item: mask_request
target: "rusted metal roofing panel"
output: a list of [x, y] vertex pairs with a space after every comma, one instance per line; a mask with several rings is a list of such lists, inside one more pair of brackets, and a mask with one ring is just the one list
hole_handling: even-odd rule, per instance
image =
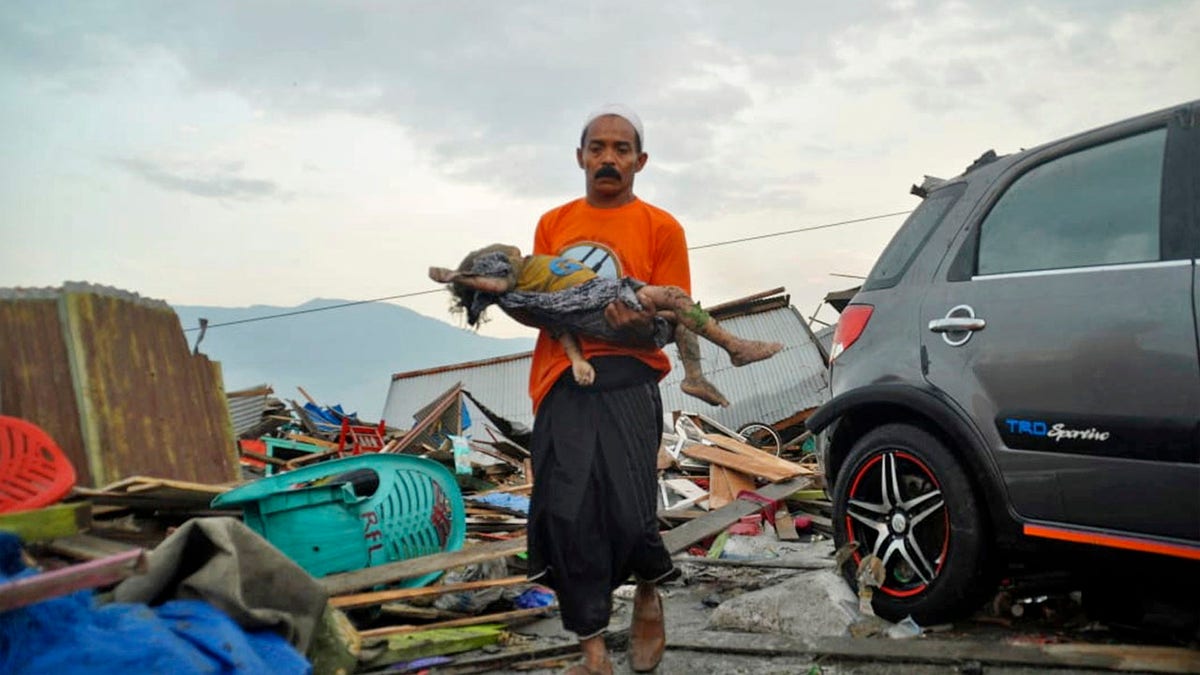
[[[731, 402], [731, 408], [714, 407], [682, 393], [678, 386], [684, 374], [673, 345], [666, 350], [672, 361], [672, 371], [661, 383], [665, 413], [679, 409], [701, 413], [728, 426], [737, 427], [749, 422], [776, 422], [822, 404], [828, 398], [828, 382], [824, 354], [800, 314], [792, 307], [775, 299], [756, 299], [745, 304], [744, 313], [723, 318], [721, 323], [742, 338], [784, 342], [785, 349], [767, 361], [738, 368], [733, 368], [725, 352], [701, 339], [701, 354], [706, 373]], [[505, 419], [532, 427], [533, 416], [527, 392], [531, 353], [527, 353], [394, 375], [384, 413], [389, 424], [403, 428], [412, 424], [412, 413], [458, 382], [475, 398]]]
[[56, 289], [0, 289], [0, 413], [28, 420], [45, 430], [62, 449], [75, 468], [79, 485], [93, 485], [92, 476], [82, 439], [79, 414], [59, 314], [59, 295]]
[[[57, 354], [42, 351], [20, 358], [19, 368], [27, 369], [37, 377], [50, 377], [66, 368], [70, 376], [60, 395], [73, 397], [75, 411], [62, 404], [36, 410], [37, 417], [52, 418], [57, 429], [73, 424], [80, 430], [69, 456], [81, 458], [77, 467], [90, 485], [102, 485], [135, 474], [211, 483], [235, 480], [238, 475], [232, 428], [222, 387], [220, 365], [189, 351], [176, 315], [165, 302], [148, 300], [131, 293], [87, 284], [69, 284], [31, 298], [29, 293], [12, 292], [0, 295], [0, 304], [16, 306], [9, 313], [27, 312], [27, 302], [41, 303], [55, 294], [59, 341], [65, 347]], [[7, 381], [7, 372], [0, 374]]]

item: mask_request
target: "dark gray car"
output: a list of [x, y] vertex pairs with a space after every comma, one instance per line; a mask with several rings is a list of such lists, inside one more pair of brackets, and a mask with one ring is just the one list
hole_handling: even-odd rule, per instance
[[899, 230], [838, 322], [831, 354], [832, 399], [808, 420], [809, 429], [821, 432], [822, 459], [832, 492], [836, 543], [857, 542], [858, 548], [844, 571], [850, 580], [865, 555], [882, 559], [886, 577], [874, 600], [877, 613], [895, 620], [911, 614], [920, 623], [948, 620], [970, 610], [994, 581], [988, 574], [996, 553], [1049, 539], [1200, 561], [1200, 355], [1197, 330], [1200, 242], [1200, 101], [1193, 101], [1010, 155], [985, 154], [960, 176], [946, 181], [930, 179], [913, 191], [925, 199]]

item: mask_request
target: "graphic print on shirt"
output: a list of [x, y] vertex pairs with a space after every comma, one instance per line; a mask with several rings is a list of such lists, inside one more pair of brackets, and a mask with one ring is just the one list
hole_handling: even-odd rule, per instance
[[619, 279], [622, 275], [621, 264], [616, 255], [607, 247], [601, 244], [593, 242], [580, 242], [571, 245], [559, 253], [561, 257], [573, 259], [580, 262], [601, 277], [613, 279]]

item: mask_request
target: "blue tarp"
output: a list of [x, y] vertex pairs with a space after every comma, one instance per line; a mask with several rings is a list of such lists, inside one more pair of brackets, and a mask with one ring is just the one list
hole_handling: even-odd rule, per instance
[[310, 402], [306, 402], [303, 406], [303, 408], [313, 422], [319, 426], [326, 426], [336, 428], [340, 428], [343, 418], [349, 418], [351, 424], [356, 425], [360, 423], [355, 413], [345, 413], [340, 404], [328, 407], [321, 407]]
[[530, 498], [527, 496], [502, 493], [493, 493], [485, 495], [468, 497], [465, 500], [505, 509], [527, 515], [530, 507]]
[[[0, 613], [0, 673], [22, 674], [27, 673], [90, 674], [167, 673], [174, 675], [206, 674], [311, 673], [311, 665], [282, 637], [270, 631], [245, 632], [232, 619], [208, 603], [198, 600], [173, 600], [156, 607], [127, 603], [96, 604], [92, 592], [83, 591]], [[11, 534], [0, 532], [0, 583], [34, 574], [21, 563], [19, 541]]]

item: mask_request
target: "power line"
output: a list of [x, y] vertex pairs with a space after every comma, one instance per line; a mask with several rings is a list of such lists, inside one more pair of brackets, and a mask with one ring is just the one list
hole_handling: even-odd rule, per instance
[[[219, 323], [206, 324], [203, 329], [216, 328], [330, 310], [339, 309], [347, 307], [442, 292], [443, 288], [438, 288], [371, 299], [341, 303], [329, 306], [292, 311]], [[805, 232], [865, 222], [908, 214], [912, 210], [908, 210], [800, 228], [698, 245], [687, 247], [691, 251]], [[190, 332], [202, 329], [201, 327], [186, 328], [183, 332]]]
[[[207, 324], [206, 328], [222, 327], [298, 315], [330, 310], [365, 304], [442, 292], [441, 288], [427, 290], [358, 301], [353, 301], [321, 307], [286, 312], [219, 323]], [[201, 329], [198, 327], [184, 329], [184, 333]]]
[[849, 220], [842, 221], [807, 227], [723, 241], [689, 247], [689, 251], [726, 245], [799, 233], [876, 220], [911, 213], [911, 210], [896, 212]]

